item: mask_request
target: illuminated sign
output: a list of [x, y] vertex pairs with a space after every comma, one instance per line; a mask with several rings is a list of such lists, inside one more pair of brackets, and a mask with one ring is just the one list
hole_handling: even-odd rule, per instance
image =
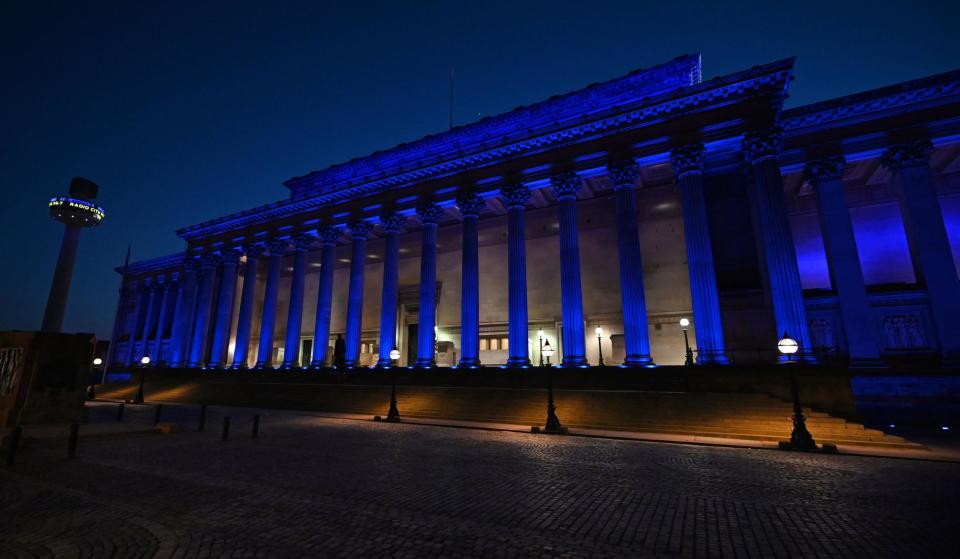
[[50, 200], [49, 207], [51, 210], [60, 209], [68, 209], [87, 213], [92, 217], [98, 221], [102, 220], [105, 214], [102, 208], [87, 201], [68, 197], [55, 197]]

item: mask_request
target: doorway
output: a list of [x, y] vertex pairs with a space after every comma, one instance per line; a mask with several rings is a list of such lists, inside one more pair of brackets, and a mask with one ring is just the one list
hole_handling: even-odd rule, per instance
[[417, 362], [418, 338], [418, 324], [407, 324], [407, 364], [412, 365]]

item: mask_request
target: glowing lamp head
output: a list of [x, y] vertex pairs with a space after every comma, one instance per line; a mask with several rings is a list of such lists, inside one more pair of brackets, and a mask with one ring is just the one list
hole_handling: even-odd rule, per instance
[[797, 341], [788, 336], [787, 332], [784, 332], [782, 339], [777, 343], [777, 348], [780, 353], [784, 355], [792, 355], [798, 352], [799, 347]]
[[548, 358], [554, 355], [555, 351], [552, 347], [549, 342], [549, 340], [546, 340], [544, 344], [543, 351], [543, 355]]
[[151, 358], [150, 357], [145, 355], [146, 356], [141, 357], [140, 362], [143, 365], [147, 365], [151, 362]]
[[98, 358], [94, 358], [93, 363], [94, 366], [98, 366], [102, 365], [103, 361], [100, 357], [96, 357]]
[[599, 326], [597, 328], [596, 326], [595, 332], [598, 337], [602, 336], [603, 332], [603, 328]]
[[686, 318], [681, 318], [679, 322], [681, 328], [686, 329], [690, 326], [690, 321]]
[[389, 352], [389, 356], [391, 360], [395, 361], [399, 360], [400, 356], [400, 352], [396, 347]]
[[543, 329], [539, 329], [537, 333], [537, 334], [539, 338], [543, 338], [544, 337], [544, 333]]

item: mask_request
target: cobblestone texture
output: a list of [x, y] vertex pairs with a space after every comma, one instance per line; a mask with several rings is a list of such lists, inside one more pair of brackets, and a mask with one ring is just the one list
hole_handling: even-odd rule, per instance
[[206, 431], [82, 443], [78, 460], [66, 461], [59, 449], [24, 450], [13, 467], [0, 468], [0, 557], [623, 557], [917, 557], [950, 556], [959, 541], [960, 464], [617, 441], [336, 420], [276, 413], [263, 418], [261, 439], [249, 439], [249, 416], [233, 410], [233, 440], [220, 442], [221, 411], [210, 410]]

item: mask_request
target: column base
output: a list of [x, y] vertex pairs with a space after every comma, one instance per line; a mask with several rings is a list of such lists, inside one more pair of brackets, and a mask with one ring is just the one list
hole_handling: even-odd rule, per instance
[[278, 368], [280, 370], [290, 370], [299, 369], [300, 367], [296, 365], [292, 362], [288, 363], [286, 362], [281, 364]]
[[253, 368], [253, 370], [259, 371], [268, 370], [274, 370], [274, 368], [271, 363], [267, 363], [263, 362], [265, 363], [257, 363]]
[[380, 357], [374, 368], [381, 369], [389, 369], [397, 367], [389, 357], [385, 358], [384, 357]]
[[631, 368], [635, 367], [652, 368], [657, 366], [650, 355], [627, 355], [621, 367]]
[[504, 368], [531, 368], [531, 363], [528, 357], [524, 356], [512, 356], [508, 358]]
[[456, 367], [459, 369], [478, 369], [482, 367], [482, 365], [479, 359], [470, 357], [472, 358], [462, 358]]
[[718, 354], [706, 355], [698, 355], [696, 359], [696, 365], [707, 366], [723, 366], [730, 365], [729, 359], [725, 354], [719, 353]]
[[562, 363], [555, 366], [563, 368], [586, 368], [591, 367], [584, 356], [564, 356]]
[[417, 360], [413, 366], [413, 368], [418, 369], [433, 369], [437, 367], [436, 362], [432, 359], [421, 359], [423, 358]]

